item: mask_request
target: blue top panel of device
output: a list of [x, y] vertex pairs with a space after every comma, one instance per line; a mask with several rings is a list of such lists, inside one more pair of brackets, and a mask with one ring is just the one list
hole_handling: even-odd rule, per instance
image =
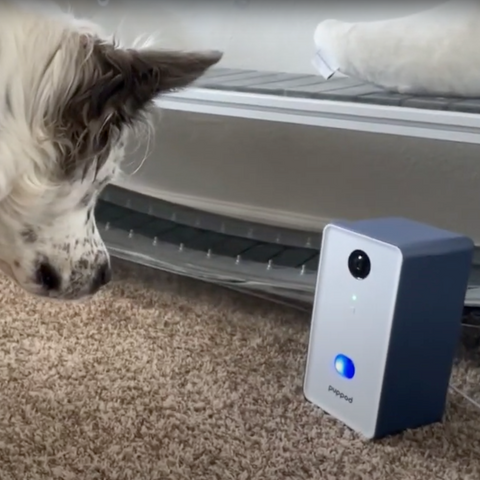
[[420, 253], [422, 254], [429, 253], [430, 255], [441, 254], [451, 251], [473, 250], [474, 246], [473, 242], [469, 237], [442, 229], [426, 224], [400, 217], [386, 217], [355, 221], [334, 221], [331, 224], [345, 229], [383, 242], [397, 247], [405, 253], [416, 254]]

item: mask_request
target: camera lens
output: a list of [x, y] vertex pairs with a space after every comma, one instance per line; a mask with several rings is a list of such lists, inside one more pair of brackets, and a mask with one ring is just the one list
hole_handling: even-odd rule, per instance
[[368, 256], [364, 251], [360, 250], [354, 250], [350, 255], [348, 261], [348, 267], [350, 272], [354, 278], [359, 279], [365, 279], [369, 274], [371, 269], [371, 265], [370, 260]]

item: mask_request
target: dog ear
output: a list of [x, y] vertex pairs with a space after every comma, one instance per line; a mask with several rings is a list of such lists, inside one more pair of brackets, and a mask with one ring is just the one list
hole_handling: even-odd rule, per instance
[[[112, 44], [102, 43], [83, 36], [82, 49], [83, 55], [79, 56], [73, 82], [69, 84], [68, 93], [62, 102], [60, 128], [57, 128], [57, 136], [63, 152], [64, 163], [63, 168], [66, 175], [73, 173], [81, 163], [96, 158], [97, 168], [101, 166], [103, 156], [107, 153], [114, 140], [125, 126], [130, 126], [140, 119], [147, 108], [161, 94], [185, 88], [199, 78], [211, 67], [220, 61], [222, 53], [216, 51], [198, 52], [122, 49]], [[62, 142], [62, 137], [67, 139]]]
[[89, 98], [84, 98], [89, 110], [88, 114], [91, 119], [100, 118], [104, 115], [117, 116], [117, 122], [129, 122], [154, 99], [161, 94], [185, 88], [199, 78], [211, 67], [220, 61], [222, 54], [216, 51], [206, 52], [190, 52], [122, 49], [116, 48], [112, 45], [98, 44], [94, 46], [91, 60], [95, 63], [92, 74], [95, 79], [88, 94]]
[[94, 43], [87, 62], [83, 63], [82, 68], [80, 87], [70, 99], [70, 108], [78, 112], [81, 110], [86, 121], [97, 121], [107, 117], [119, 127], [122, 122], [130, 123], [157, 97], [161, 94], [185, 88], [199, 78], [211, 67], [220, 61], [222, 53], [216, 51], [202, 52], [120, 49], [111, 44]]

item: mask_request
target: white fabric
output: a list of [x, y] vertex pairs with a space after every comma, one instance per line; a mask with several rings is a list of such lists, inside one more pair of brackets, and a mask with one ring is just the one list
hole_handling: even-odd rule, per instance
[[348, 76], [373, 83], [388, 90], [402, 93], [447, 96], [480, 97], [480, 3], [476, 2], [453, 0], [429, 10], [406, 17], [382, 21], [351, 23], [334, 20], [326, 20], [317, 27], [314, 38], [318, 56], [324, 59], [334, 69]]

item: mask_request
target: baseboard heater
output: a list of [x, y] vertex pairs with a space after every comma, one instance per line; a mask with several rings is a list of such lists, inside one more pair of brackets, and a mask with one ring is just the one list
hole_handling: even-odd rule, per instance
[[[103, 193], [97, 206], [96, 217], [101, 234], [111, 253], [114, 257], [177, 274], [199, 279], [308, 308], [313, 302], [321, 241], [321, 235], [313, 232], [283, 229], [221, 216], [159, 200], [116, 186], [109, 186]], [[466, 307], [480, 307], [480, 248], [475, 256], [465, 303]]]

